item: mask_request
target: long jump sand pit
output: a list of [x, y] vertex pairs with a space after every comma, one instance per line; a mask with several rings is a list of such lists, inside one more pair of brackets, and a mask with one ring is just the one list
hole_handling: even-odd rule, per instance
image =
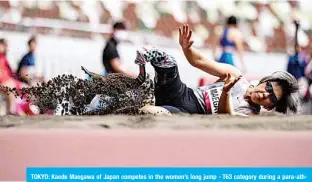
[[50, 116], [28, 117], [0, 117], [0, 181], [15, 180], [25, 180], [25, 168], [29, 166], [123, 166], [312, 166], [312, 116], [259, 116], [247, 118], [224, 116], [198, 116], [179, 115], [170, 117], [160, 116], [131, 116], [79, 117], [56, 117]]

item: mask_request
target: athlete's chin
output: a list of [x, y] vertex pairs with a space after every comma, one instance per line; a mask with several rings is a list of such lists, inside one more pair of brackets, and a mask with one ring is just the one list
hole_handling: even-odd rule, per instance
[[251, 99], [250, 99], [254, 104], [261, 105], [261, 102], [258, 97], [251, 97]]

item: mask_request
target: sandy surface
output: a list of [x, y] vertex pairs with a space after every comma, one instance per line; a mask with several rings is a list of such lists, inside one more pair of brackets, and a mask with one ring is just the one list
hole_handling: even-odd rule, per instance
[[0, 181], [16, 180], [25, 180], [25, 168], [31, 166], [94, 166], [134, 166], [138, 167], [147, 166], [165, 166], [169, 167], [176, 166], [231, 166], [235, 167], [256, 166], [311, 166], [312, 162], [312, 131], [312, 116], [258, 116], [246, 118], [228, 116], [224, 115], [210, 116], [181, 115], [165, 116], [120, 116], [67, 117], [46, 116], [26, 117], [18, 117], [10, 116], [0, 117], [0, 143], [1, 149], [0, 162]]
[[266, 114], [268, 115], [255, 116], [246, 118], [242, 117], [234, 117], [226, 115], [211, 116], [201, 115], [184, 115], [162, 116], [126, 116], [120, 115], [98, 116], [85, 116], [81, 117], [75, 116], [42, 116], [28, 117], [6, 116], [0, 117], [0, 129], [31, 128], [51, 129], [56, 128], [94, 129], [115, 129], [119, 128], [126, 129], [124, 128], [135, 129], [208, 129], [213, 130], [217, 129], [226, 130], [232, 129], [237, 130], [281, 130], [290, 131], [295, 130], [297, 131], [312, 130], [312, 116], [298, 116], [272, 115]]

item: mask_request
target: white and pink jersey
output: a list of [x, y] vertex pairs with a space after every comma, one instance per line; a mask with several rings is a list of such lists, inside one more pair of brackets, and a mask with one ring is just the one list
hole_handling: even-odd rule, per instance
[[[222, 91], [224, 84], [224, 82], [216, 82], [216, 83], [205, 85], [207, 86], [200, 87], [196, 89], [194, 89], [194, 92], [198, 100], [198, 101], [202, 107], [206, 112], [206, 114], [217, 114], [218, 109], [219, 101]], [[245, 78], [241, 78], [232, 88], [230, 91], [231, 103], [235, 111], [243, 114], [254, 113], [258, 113], [260, 109], [260, 107], [250, 105], [249, 103], [244, 100], [244, 94], [245, 94], [247, 90], [251, 85]]]

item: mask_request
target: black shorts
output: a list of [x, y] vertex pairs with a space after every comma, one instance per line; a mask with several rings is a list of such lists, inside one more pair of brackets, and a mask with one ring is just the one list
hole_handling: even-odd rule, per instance
[[187, 87], [181, 80], [179, 74], [177, 66], [169, 68], [164, 68], [154, 67], [156, 72], [155, 79], [155, 90], [156, 106], [164, 106], [165, 109], [167, 105], [168, 106], [172, 106], [178, 109], [182, 112], [193, 114], [204, 114], [205, 112], [201, 107], [192, 89]]

